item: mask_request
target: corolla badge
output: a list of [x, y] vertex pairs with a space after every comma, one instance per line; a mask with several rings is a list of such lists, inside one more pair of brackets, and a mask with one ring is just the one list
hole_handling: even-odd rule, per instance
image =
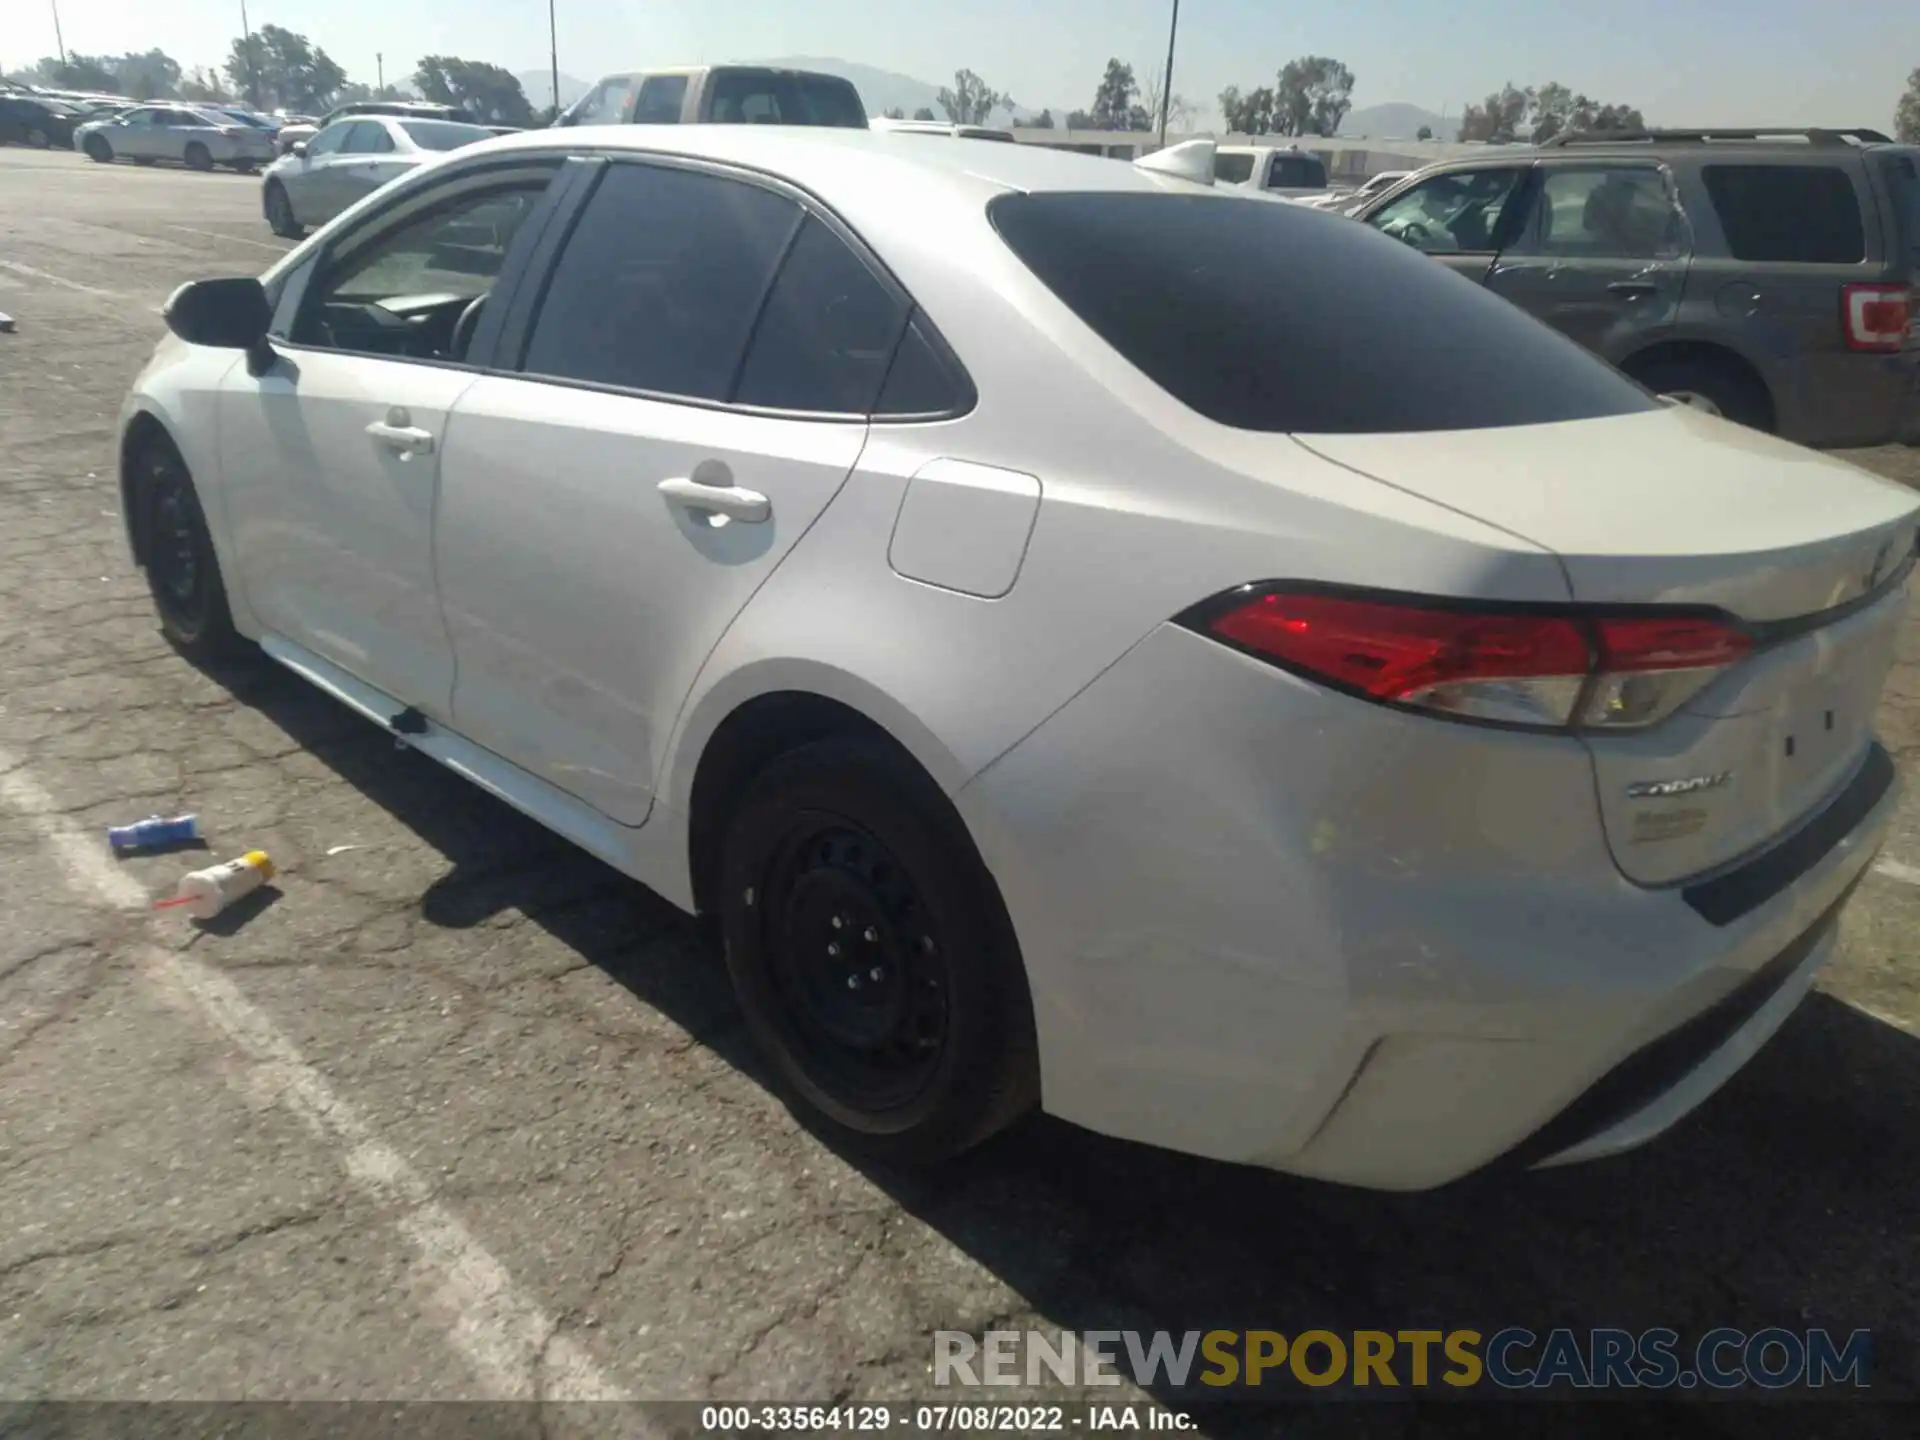
[[1724, 771], [1720, 773], [1664, 780], [1635, 782], [1628, 785], [1625, 793], [1629, 798], [1640, 799], [1665, 798], [1693, 794], [1720, 788], [1730, 781], [1733, 772]]

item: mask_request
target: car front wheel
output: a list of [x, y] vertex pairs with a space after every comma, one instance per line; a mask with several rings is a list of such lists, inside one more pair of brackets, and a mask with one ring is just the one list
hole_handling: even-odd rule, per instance
[[304, 232], [296, 217], [285, 187], [276, 180], [271, 180], [267, 183], [263, 203], [266, 218], [273, 233], [284, 238], [299, 239]]
[[189, 471], [170, 441], [157, 436], [147, 442], [134, 463], [134, 512], [141, 518], [142, 558], [163, 635], [192, 660], [229, 660], [245, 653], [246, 644], [234, 628], [226, 593], [200, 501]]
[[718, 897], [728, 968], [749, 1028], [803, 1119], [848, 1147], [899, 1163], [933, 1163], [965, 1150], [1021, 1117], [1038, 1101], [1038, 1079], [1030, 1001], [1020, 956], [998, 890], [945, 797], [914, 765], [879, 742], [838, 737], [809, 745], [775, 761], [753, 781], [723, 838]]
[[89, 158], [98, 163], [110, 163], [114, 157], [111, 147], [106, 140], [96, 134], [86, 140], [84, 149]]
[[188, 168], [198, 171], [210, 171], [213, 167], [213, 161], [210, 152], [205, 145], [196, 141], [188, 144], [183, 155], [183, 161]]

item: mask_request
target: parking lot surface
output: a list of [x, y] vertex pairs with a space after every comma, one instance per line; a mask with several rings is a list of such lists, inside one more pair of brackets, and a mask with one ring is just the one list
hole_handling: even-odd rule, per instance
[[[1842, 951], [1815, 994], [1764, 1053], [1713, 1101], [1648, 1150], [1611, 1162], [1400, 1196], [1360, 1193], [1161, 1154], [1038, 1120], [931, 1177], [852, 1165], [799, 1128], [763, 1086], [716, 960], [671, 907], [272, 667], [212, 677], [182, 662], [159, 638], [117, 516], [115, 413], [162, 328], [156, 308], [184, 279], [261, 270], [284, 248], [260, 220], [258, 179], [117, 166], [0, 149], [0, 306], [19, 328], [0, 337], [0, 1098], [0, 1399], [927, 1398], [933, 1330], [1526, 1327], [1873, 1328], [1875, 1392], [1916, 1396], [1920, 1301], [1920, 790], [1850, 911]], [[264, 847], [282, 870], [264, 905], [206, 931], [145, 909], [188, 865]], [[200, 815], [214, 855], [111, 860], [105, 825], [188, 809]], [[1758, 1434], [1766, 1414], [1702, 1404], [1609, 1408], [1609, 1433]], [[1920, 759], [1920, 615], [1908, 620], [1880, 724], [1909, 776]], [[1412, 1433], [1403, 1407], [1342, 1406], [1289, 1420], [1288, 1434]], [[1907, 1414], [1874, 1405], [1831, 1420], [1852, 1435], [1910, 1433]], [[1920, 487], [1920, 451], [1882, 451], [1852, 458]], [[1202, 1416], [1209, 1434], [1272, 1434], [1271, 1417], [1228, 1411]]]

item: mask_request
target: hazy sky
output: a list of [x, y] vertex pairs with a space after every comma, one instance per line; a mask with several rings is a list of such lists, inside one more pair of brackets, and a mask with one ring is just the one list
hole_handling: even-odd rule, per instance
[[[1265, 84], [1284, 61], [1304, 53], [1332, 54], [1355, 71], [1357, 106], [1401, 100], [1450, 113], [1508, 80], [1524, 85], [1556, 79], [1599, 100], [1633, 103], [1658, 122], [1887, 124], [1908, 72], [1920, 64], [1920, 5], [1913, 0], [1615, 0], [1573, 7], [1544, 0], [1345, 0], [1299, 8], [1266, 0], [1183, 0], [1174, 89], [1210, 110], [1222, 86]], [[587, 80], [612, 69], [790, 55], [838, 56], [941, 84], [963, 65], [1026, 105], [1087, 106], [1108, 56], [1118, 55], [1142, 74], [1163, 64], [1169, 8], [1165, 0], [1032, 4], [1017, 0], [673, 0], [626, 5], [557, 0], [560, 69]], [[359, 80], [373, 81], [376, 51], [384, 52], [388, 77], [404, 76], [422, 54], [447, 52], [520, 70], [546, 67], [548, 6], [540, 0], [249, 0], [248, 20], [305, 32]], [[162, 47], [187, 65], [219, 61], [239, 29], [239, 0], [5, 0], [9, 20], [0, 34], [0, 63], [13, 67], [54, 52], [53, 3], [69, 49], [88, 53]]]

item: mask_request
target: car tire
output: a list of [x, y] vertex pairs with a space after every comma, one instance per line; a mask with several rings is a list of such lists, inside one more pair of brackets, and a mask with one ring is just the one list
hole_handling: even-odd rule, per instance
[[143, 446], [133, 461], [132, 509], [140, 519], [143, 564], [163, 635], [186, 657], [198, 663], [231, 661], [247, 655], [251, 648], [235, 629], [216, 554], [193, 479], [173, 443], [157, 435]]
[[50, 148], [51, 140], [49, 134], [43, 128], [28, 128], [25, 134], [25, 142], [28, 147], [42, 150]]
[[231, 167], [237, 174], [249, 176], [255, 174], [258, 167], [257, 162], [250, 160], [233, 161]]
[[297, 240], [303, 236], [304, 230], [297, 220], [288, 195], [283, 185], [276, 180], [268, 180], [263, 199], [263, 210], [272, 233], [285, 238]]
[[1676, 397], [1693, 406], [1757, 430], [1771, 432], [1773, 428], [1772, 405], [1763, 388], [1731, 365], [1704, 358], [1664, 358], [1637, 365], [1628, 362], [1626, 373], [1656, 394]]
[[210, 152], [204, 144], [196, 141], [188, 144], [183, 153], [183, 163], [190, 169], [204, 172], [213, 169], [213, 162]]
[[83, 149], [90, 159], [98, 163], [109, 163], [115, 158], [109, 143], [97, 134], [87, 138]]
[[944, 795], [912, 763], [878, 741], [833, 737], [781, 756], [754, 779], [727, 824], [720, 852], [717, 907], [728, 969], [749, 1030], [798, 1115], [827, 1139], [886, 1162], [927, 1165], [955, 1156], [1017, 1120], [1037, 1103], [1039, 1088], [1031, 1004], [1022, 961], [997, 888]]

